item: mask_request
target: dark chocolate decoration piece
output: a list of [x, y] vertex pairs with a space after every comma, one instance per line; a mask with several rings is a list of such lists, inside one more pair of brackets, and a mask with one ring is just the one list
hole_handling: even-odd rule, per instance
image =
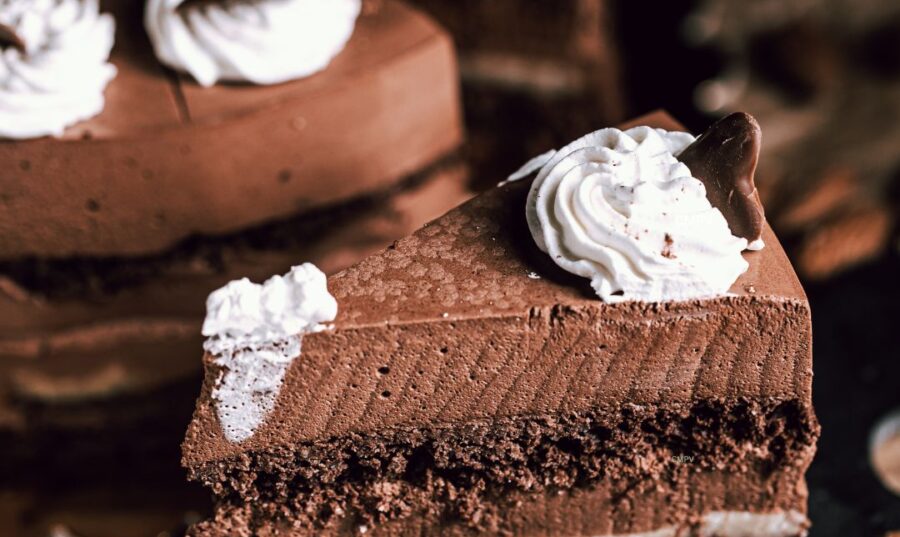
[[729, 115], [714, 123], [678, 156], [679, 160], [688, 166], [694, 176], [704, 183], [710, 203], [722, 212], [733, 234], [751, 242], [760, 238], [765, 220], [763, 208], [754, 181], [761, 143], [761, 130], [755, 119], [747, 113], [738, 112]]
[[0, 24], [0, 49], [2, 49], [10, 46], [18, 49], [24, 52], [25, 50], [25, 43], [17, 33], [10, 27], [1, 23]]

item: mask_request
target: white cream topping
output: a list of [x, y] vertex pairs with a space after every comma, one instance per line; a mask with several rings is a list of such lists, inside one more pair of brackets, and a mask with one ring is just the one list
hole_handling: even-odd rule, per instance
[[99, 13], [99, 0], [0, 0], [0, 23], [12, 29], [25, 45], [25, 51], [10, 46], [0, 51], [0, 138], [23, 139], [49, 135], [60, 136], [66, 127], [99, 114], [105, 105], [103, 91], [116, 73], [115, 67], [108, 61], [114, 40], [114, 22], [111, 15]]
[[724, 294], [749, 265], [740, 253], [748, 247], [747, 241], [732, 234], [722, 213], [709, 203], [704, 186], [676, 156], [695, 139], [691, 134], [637, 126], [624, 132], [613, 128], [595, 131], [556, 151], [546, 153], [530, 161], [509, 180], [517, 180], [539, 169], [528, 196], [526, 215], [534, 241], [563, 269], [588, 279], [600, 298], [608, 302], [628, 300], [658, 301], [690, 299]]
[[[747, 511], [714, 511], [703, 516], [697, 533], [700, 537], [791, 537], [799, 535], [806, 535], [808, 521], [802, 513], [793, 510], [783, 512], [755, 513]], [[672, 526], [666, 526], [648, 532], [608, 535], [603, 537], [678, 537], [684, 535], [687, 528]]]
[[337, 313], [337, 302], [327, 289], [327, 278], [314, 264], [306, 263], [295, 267], [283, 276], [273, 276], [261, 285], [252, 283], [246, 278], [233, 281], [210, 294], [207, 300], [207, 314], [201, 331], [206, 338], [204, 349], [215, 357], [215, 363], [223, 367], [212, 394], [217, 404], [217, 414], [226, 438], [233, 443], [248, 439], [273, 408], [289, 364], [300, 354], [302, 335], [327, 329], [322, 323], [333, 321]]
[[273, 84], [310, 75], [324, 68], [342, 50], [352, 34], [361, 6], [361, 0], [230, 0], [187, 2], [183, 0], [148, 0], [145, 9], [145, 25], [159, 60], [174, 69], [190, 73], [202, 86], [211, 86], [220, 80], [249, 82], [257, 84]]
[[797, 535], [805, 535], [808, 522], [804, 514], [794, 511], [763, 513], [755, 513], [743, 511], [717, 511], [706, 514], [703, 518], [703, 523], [700, 530], [701, 537], [789, 537]]

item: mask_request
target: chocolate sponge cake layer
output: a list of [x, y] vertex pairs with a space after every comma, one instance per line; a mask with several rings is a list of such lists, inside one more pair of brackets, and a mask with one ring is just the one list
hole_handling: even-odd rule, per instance
[[[790, 511], [806, 498], [801, 477], [811, 458], [817, 428], [810, 411], [796, 402], [761, 404], [752, 400], [729, 403], [699, 403], [685, 408], [629, 405], [619, 409], [487, 420], [429, 428], [399, 427], [368, 435], [357, 434], [245, 454], [192, 469], [192, 477], [212, 489], [219, 500], [214, 523], [196, 529], [195, 535], [218, 535], [216, 527], [258, 532], [263, 528], [287, 534], [357, 534], [360, 527], [379, 529], [392, 522], [395, 528], [445, 524], [463, 531], [507, 532], [524, 535], [543, 535], [540, 523], [526, 529], [505, 514], [544, 497], [606, 495], [607, 510], [582, 513], [579, 536], [606, 530], [637, 531], [690, 523], [688, 514], [715, 511]], [[644, 502], [644, 494], [656, 487], [684, 495], [656, 520], [636, 520], [629, 510], [612, 513], [613, 505]], [[719, 479], [742, 483], [739, 492], [718, 495], [701, 488], [688, 495], [688, 482]]]
[[689, 405], [702, 400], [735, 400], [748, 397], [811, 404], [811, 337], [809, 305], [775, 236], [766, 228], [764, 250], [745, 254], [750, 265], [726, 297], [662, 303], [630, 302], [607, 304], [596, 300], [585, 282], [563, 273], [531, 242], [522, 212], [528, 184], [521, 182], [494, 189], [470, 201], [397, 243], [330, 278], [328, 287], [340, 303], [334, 329], [304, 336], [302, 355], [290, 365], [276, 407], [252, 437], [234, 444], [223, 436], [212, 394], [221, 369], [208, 354], [205, 358], [206, 379], [185, 444], [185, 462], [191, 466], [253, 450], [355, 433], [368, 433], [395, 426], [418, 426], [521, 415], [584, 411], [598, 405], [643, 404]]

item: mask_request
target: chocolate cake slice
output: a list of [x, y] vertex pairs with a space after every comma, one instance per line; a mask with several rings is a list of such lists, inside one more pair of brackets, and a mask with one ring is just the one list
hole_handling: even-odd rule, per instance
[[[728, 237], [729, 263], [743, 269], [726, 291], [685, 298], [700, 288], [684, 279], [658, 289], [682, 292], [678, 300], [632, 299], [630, 283], [613, 270], [588, 281], [565, 269], [560, 255], [578, 250], [571, 242], [555, 257], [551, 240], [536, 238], [530, 207], [544, 203], [542, 186], [553, 178], [542, 170], [536, 179], [521, 179], [492, 189], [382, 251], [330, 278], [324, 293], [325, 279], [307, 265], [258, 287], [245, 280], [213, 293], [208, 304], [205, 380], [183, 447], [183, 462], [192, 477], [212, 490], [217, 504], [212, 518], [193, 526], [192, 535], [563, 535], [570, 536], [649, 535], [785, 536], [805, 534], [807, 525], [804, 473], [814, 453], [818, 427], [811, 404], [811, 340], [809, 303], [770, 227], [760, 221], [760, 237]], [[746, 145], [746, 157], [755, 163], [759, 131], [750, 117], [738, 117], [736, 130], [721, 141]], [[674, 230], [660, 243], [662, 263], [693, 254]], [[752, 172], [716, 175], [724, 187], [752, 193]], [[680, 127], [667, 115], [655, 114], [636, 123], [675, 130]], [[734, 157], [733, 147], [711, 143], [725, 122], [696, 144]], [[293, 306], [304, 315], [293, 321], [283, 313]], [[704, 201], [714, 225], [725, 220]], [[650, 128], [624, 133], [653, 138]], [[686, 143], [687, 134], [673, 134], [671, 144]], [[719, 246], [710, 238], [697, 256]]]

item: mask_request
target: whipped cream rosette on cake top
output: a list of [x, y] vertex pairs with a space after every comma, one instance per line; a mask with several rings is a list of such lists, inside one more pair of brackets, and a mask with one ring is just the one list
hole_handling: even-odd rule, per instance
[[219, 81], [244, 82], [259, 84], [273, 84], [309, 75], [323, 69], [343, 49], [351, 35], [361, 8], [361, 0], [225, 0], [218, 2], [196, 2], [181, 0], [148, 0], [145, 9], [145, 25], [159, 60], [172, 68], [189, 73], [203, 86], [209, 86]]
[[111, 15], [99, 13], [99, 0], [0, 0], [0, 138], [23, 139], [52, 135], [60, 137], [66, 127], [99, 114], [104, 106], [104, 90], [116, 74], [116, 68], [108, 61], [113, 46], [115, 24]]

